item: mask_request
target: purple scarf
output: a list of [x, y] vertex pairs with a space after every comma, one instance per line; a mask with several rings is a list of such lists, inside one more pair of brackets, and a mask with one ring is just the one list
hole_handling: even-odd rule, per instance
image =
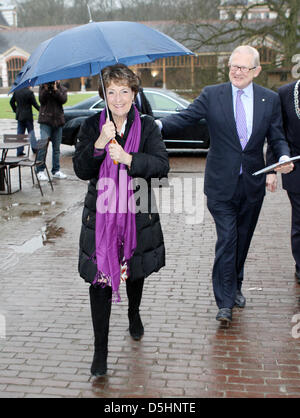
[[[100, 168], [97, 186], [98, 191], [96, 217], [95, 240], [96, 249], [95, 252], [97, 267], [97, 274], [92, 284], [99, 284], [104, 287], [108, 285], [112, 287], [112, 302], [120, 302], [119, 287], [120, 283], [121, 271], [126, 267], [136, 248], [136, 236], [135, 205], [132, 187], [129, 186], [132, 179], [127, 173], [126, 165], [122, 164], [116, 165], [110, 157], [107, 144], [105, 148], [107, 154]], [[135, 117], [127, 137], [124, 149], [127, 153], [138, 151], [140, 142], [141, 132], [141, 123], [139, 114], [134, 105]], [[106, 120], [106, 111], [102, 110], [100, 117], [99, 129], [101, 133], [102, 127]]]

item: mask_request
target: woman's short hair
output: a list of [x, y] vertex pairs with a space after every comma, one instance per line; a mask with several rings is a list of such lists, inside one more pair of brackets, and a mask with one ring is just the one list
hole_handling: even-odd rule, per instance
[[[105, 67], [102, 71], [102, 75], [103, 83], [106, 90], [112, 82], [119, 85], [123, 84], [129, 86], [136, 96], [139, 90], [140, 82], [138, 76], [130, 69], [125, 65], [120, 63], [114, 65]], [[98, 91], [101, 98], [104, 99], [103, 88], [102, 90], [102, 85], [100, 83]]]

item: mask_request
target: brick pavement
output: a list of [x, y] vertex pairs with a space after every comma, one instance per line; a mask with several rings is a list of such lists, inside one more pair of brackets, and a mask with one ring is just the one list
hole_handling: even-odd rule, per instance
[[[205, 208], [204, 221], [199, 225], [187, 224], [183, 214], [161, 215], [167, 250], [167, 265], [161, 272], [153, 275], [146, 281], [141, 311], [141, 315], [145, 326], [145, 335], [140, 342], [132, 341], [128, 334], [126, 297], [122, 287], [123, 302], [113, 306], [109, 341], [108, 374], [104, 379], [90, 380], [89, 370], [93, 352], [92, 332], [88, 296], [88, 287], [77, 274], [77, 256], [82, 202], [87, 184], [75, 178], [71, 164], [72, 149], [63, 146], [63, 169], [70, 177], [65, 181], [56, 180], [54, 194], [47, 185], [45, 195], [42, 199], [38, 189], [31, 186], [30, 173], [24, 173], [23, 191], [11, 196], [0, 196], [0, 323], [5, 320], [5, 335], [0, 335], [0, 397], [69, 397], [73, 398], [142, 397], [230, 398], [237, 397], [300, 397], [300, 330], [292, 337], [293, 316], [300, 313], [300, 286], [296, 284], [289, 240], [290, 207], [285, 192], [279, 191], [274, 195], [267, 194], [246, 265], [244, 291], [247, 301], [246, 309], [235, 309], [232, 325], [227, 329], [215, 320], [216, 310], [211, 283], [211, 271], [214, 253], [215, 231], [211, 216]], [[186, 159], [185, 165], [192, 174], [184, 174], [178, 159], [171, 159], [172, 172], [170, 177], [203, 176], [204, 158], [200, 156], [197, 161]]]

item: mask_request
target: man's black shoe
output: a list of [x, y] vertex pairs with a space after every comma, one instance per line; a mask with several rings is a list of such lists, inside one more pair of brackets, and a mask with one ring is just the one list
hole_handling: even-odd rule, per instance
[[20, 156], [26, 156], [26, 153], [22, 152], [16, 155], [19, 157]]
[[216, 317], [216, 320], [221, 321], [231, 322], [232, 320], [232, 309], [228, 308], [220, 308]]
[[243, 295], [241, 291], [242, 290], [237, 289], [236, 293], [235, 302], [235, 306], [239, 307], [240, 308], [244, 308], [246, 304], [246, 299]]

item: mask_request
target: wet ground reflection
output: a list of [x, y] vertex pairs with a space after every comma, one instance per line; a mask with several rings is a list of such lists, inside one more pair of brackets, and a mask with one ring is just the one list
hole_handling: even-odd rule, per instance
[[53, 244], [57, 238], [61, 237], [65, 233], [65, 229], [61, 227], [57, 227], [56, 225], [50, 223], [42, 227], [38, 235], [33, 236], [32, 238], [26, 241], [20, 245], [9, 245], [9, 247], [18, 253], [33, 253], [47, 244]]
[[43, 201], [35, 204], [29, 203], [12, 203], [12, 204], [0, 207], [0, 220], [11, 221], [9, 220], [24, 219], [29, 219], [41, 216], [46, 214], [51, 208], [63, 206], [60, 202], [54, 201]]

